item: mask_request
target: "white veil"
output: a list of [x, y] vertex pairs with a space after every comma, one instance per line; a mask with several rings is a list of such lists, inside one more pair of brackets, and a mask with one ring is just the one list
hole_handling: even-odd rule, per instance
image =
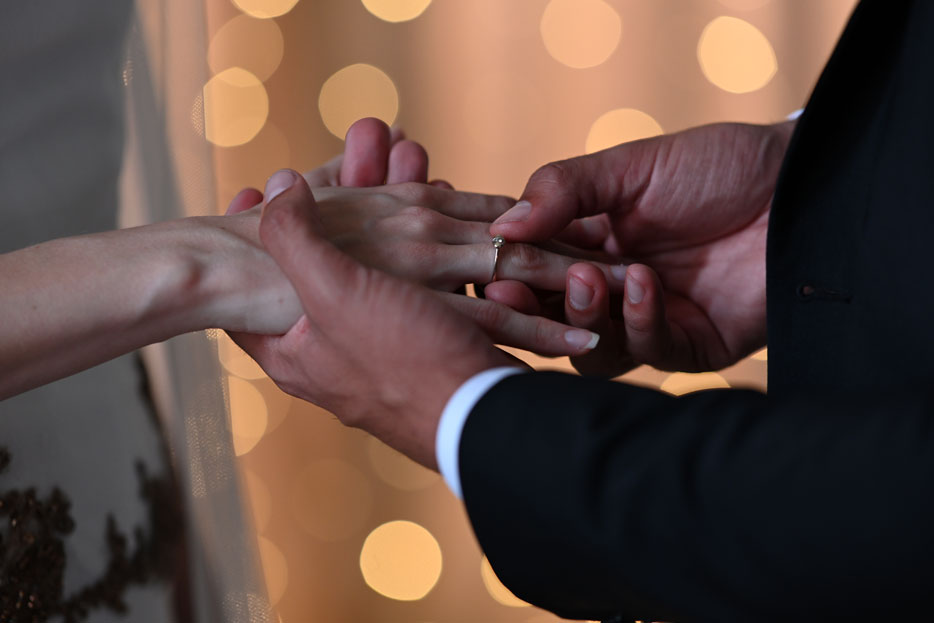
[[[251, 529], [243, 514], [228, 414], [226, 390], [219, 367], [216, 343], [205, 333], [188, 334], [146, 349], [144, 353], [162, 423], [183, 492], [191, 573], [192, 603], [196, 621], [265, 622], [271, 617], [263, 583], [257, 572], [257, 556]], [[136, 13], [128, 37], [124, 76], [126, 99], [126, 142], [120, 188], [122, 226], [215, 212], [215, 198], [211, 147], [203, 137], [203, 114], [200, 93], [207, 77], [204, 5], [188, 0], [136, 0]]]

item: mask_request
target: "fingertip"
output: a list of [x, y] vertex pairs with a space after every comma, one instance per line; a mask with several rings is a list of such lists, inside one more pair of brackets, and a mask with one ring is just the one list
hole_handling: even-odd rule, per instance
[[449, 190], [454, 190], [454, 186], [446, 180], [439, 179], [429, 181], [429, 185]]
[[565, 341], [571, 346], [577, 349], [582, 353], [588, 353], [596, 348], [600, 340], [600, 334], [584, 329], [570, 329], [565, 332]]
[[288, 169], [282, 169], [271, 176], [266, 184], [265, 203], [263, 207], [260, 225], [260, 235], [263, 240], [264, 231], [287, 230], [294, 227], [301, 222], [301, 217], [309, 211], [300, 208], [303, 201], [314, 204], [314, 198], [304, 178], [295, 171]]
[[386, 176], [386, 184], [410, 182], [426, 183], [429, 160], [427, 152], [421, 144], [408, 140], [402, 140], [392, 145], [389, 156], [388, 170]]
[[366, 138], [387, 137], [391, 137], [391, 131], [388, 125], [380, 119], [372, 117], [366, 117], [359, 119], [351, 124], [345, 135], [345, 141], [352, 140], [357, 140]]
[[[606, 278], [602, 271], [592, 264], [581, 262], [573, 265], [568, 269], [566, 283], [566, 301], [568, 314], [577, 316], [583, 313], [587, 318], [597, 313], [605, 306], [608, 295], [608, 288]], [[582, 320], [583, 316], [575, 319]]]
[[405, 140], [406, 136], [404, 129], [397, 125], [390, 126], [390, 140], [392, 144], [394, 144], [400, 141]]
[[267, 181], [265, 188], [265, 196], [267, 205], [275, 200], [279, 195], [295, 186], [297, 181], [302, 177], [290, 169], [281, 169], [273, 174]]
[[387, 172], [387, 163], [391, 142], [389, 127], [381, 120], [374, 118], [364, 118], [358, 120], [349, 128], [345, 139], [344, 158], [339, 175], [340, 185], [354, 187], [364, 187], [384, 184]]
[[263, 202], [263, 193], [254, 188], [249, 187], [241, 190], [235, 195], [229, 204], [225, 214], [231, 215], [243, 212]]
[[647, 292], [654, 286], [654, 273], [649, 267], [639, 264], [632, 264], [626, 268], [625, 277], [625, 294], [627, 303], [636, 306], [641, 304], [645, 301]]
[[665, 305], [661, 292], [661, 284], [653, 270], [647, 266], [639, 264], [629, 265], [626, 281], [623, 314], [633, 352], [646, 362], [658, 362], [663, 357], [669, 336]]

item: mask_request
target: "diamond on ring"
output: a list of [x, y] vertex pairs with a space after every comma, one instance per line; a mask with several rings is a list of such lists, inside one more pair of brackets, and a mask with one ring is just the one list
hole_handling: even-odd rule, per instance
[[491, 241], [494, 248], [494, 255], [492, 268], [489, 281], [492, 282], [496, 280], [496, 276], [500, 251], [500, 249], [505, 245], [505, 239], [501, 236], [494, 236]]

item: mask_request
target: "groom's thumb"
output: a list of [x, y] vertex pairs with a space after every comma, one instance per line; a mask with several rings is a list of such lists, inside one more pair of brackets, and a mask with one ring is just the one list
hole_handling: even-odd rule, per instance
[[560, 232], [575, 219], [596, 213], [597, 206], [593, 196], [594, 175], [592, 158], [582, 157], [548, 164], [540, 168], [531, 176], [521, 197], [517, 204], [498, 218], [490, 228], [491, 235], [502, 236], [508, 241], [543, 241], [551, 238]]
[[267, 251], [293, 285], [306, 311], [310, 312], [309, 305], [327, 301], [347, 287], [355, 277], [355, 263], [323, 237], [314, 197], [303, 177], [294, 171], [285, 169], [279, 171], [269, 178], [265, 192], [266, 201], [259, 228], [260, 239]]

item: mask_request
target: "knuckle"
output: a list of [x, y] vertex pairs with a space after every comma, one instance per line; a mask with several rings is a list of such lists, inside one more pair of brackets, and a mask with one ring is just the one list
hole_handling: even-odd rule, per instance
[[534, 185], [539, 187], [550, 188], [565, 188], [569, 186], [573, 177], [572, 167], [569, 160], [552, 162], [544, 165], [534, 172], [530, 180], [530, 185]]
[[393, 186], [390, 192], [400, 199], [411, 205], [423, 205], [430, 204], [433, 198], [432, 187], [428, 185], [415, 182], [404, 182], [397, 185]]
[[430, 236], [435, 230], [438, 222], [438, 214], [433, 209], [418, 205], [411, 205], [401, 210], [398, 214], [400, 224], [403, 230], [411, 236], [418, 238], [422, 238]]
[[521, 243], [507, 245], [509, 249], [508, 261], [513, 264], [516, 269], [527, 273], [540, 271], [547, 266], [547, 257], [544, 251], [538, 247], [532, 245]]
[[507, 308], [499, 304], [488, 301], [480, 301], [480, 304], [476, 305], [472, 311], [471, 314], [475, 321], [483, 327], [492, 328], [498, 328], [505, 324], [508, 312]]

